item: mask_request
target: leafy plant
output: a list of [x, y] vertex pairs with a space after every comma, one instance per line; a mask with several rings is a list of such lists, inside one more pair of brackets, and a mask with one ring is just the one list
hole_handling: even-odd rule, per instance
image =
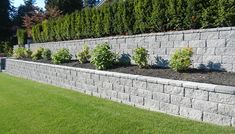
[[42, 59], [42, 53], [44, 50], [44, 48], [39, 48], [37, 49], [33, 52], [31, 57], [32, 57], [33, 60], [38, 60]]
[[42, 58], [45, 60], [50, 60], [51, 58], [51, 50], [47, 49], [44, 49], [42, 53]]
[[180, 50], [176, 50], [176, 51], [172, 56], [170, 61], [170, 65], [171, 69], [172, 69], [179, 72], [181, 71], [185, 71], [185, 70], [189, 69], [189, 68], [191, 64], [191, 58], [193, 54], [192, 49], [193, 48], [184, 48]]
[[78, 61], [82, 64], [88, 62], [91, 57], [91, 55], [89, 53], [89, 47], [86, 45], [84, 45], [82, 49], [84, 49], [82, 51], [77, 53], [77, 57]]
[[139, 68], [143, 68], [147, 67], [147, 65], [148, 59], [147, 61], [148, 56], [148, 52], [145, 48], [141, 47], [140, 48], [136, 48], [134, 51], [134, 54], [133, 59], [135, 62], [139, 67]]
[[70, 61], [72, 57], [72, 55], [70, 54], [68, 49], [63, 48], [61, 49], [60, 49], [55, 53], [52, 55], [52, 62], [55, 64], [59, 64]]
[[97, 69], [102, 70], [108, 69], [109, 68], [114, 65], [117, 60], [117, 55], [111, 51], [110, 46], [106, 43], [103, 44], [101, 44], [97, 45], [93, 51], [92, 55], [91, 56], [91, 63], [95, 65]]
[[25, 44], [26, 43], [26, 39], [27, 35], [26, 30], [22, 29], [18, 29], [17, 31], [17, 35], [18, 45], [22, 45], [21, 46]]
[[30, 49], [25, 49], [24, 52], [24, 57], [27, 58], [31, 58], [32, 52]]
[[26, 57], [25, 56], [25, 51], [26, 49], [22, 47], [17, 47], [19, 48], [14, 49], [13, 53], [13, 57], [17, 58], [18, 59]]

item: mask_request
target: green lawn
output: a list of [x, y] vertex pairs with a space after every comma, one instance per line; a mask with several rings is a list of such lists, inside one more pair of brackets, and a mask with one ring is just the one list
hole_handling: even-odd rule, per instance
[[223, 134], [235, 133], [235, 128], [229, 127], [224, 127], [202, 123], [192, 121], [160, 113], [140, 109], [129, 106], [98, 98], [89, 96], [69, 90], [48, 85], [38, 83], [18, 78], [12, 77], [6, 74], [0, 73], [0, 134], [16, 133], [23, 134], [49, 134], [51, 133], [56, 134], [60, 133], [65, 134], [75, 134], [79, 133], [84, 134], [119, 134], [117, 133], [123, 134], [132, 133], [130, 134], [145, 133], [149, 134], [156, 133], [178, 133], [180, 134], [184, 133], [191, 134], [196, 133], [200, 134], [204, 133], [213, 134], [217, 133], [219, 134]]

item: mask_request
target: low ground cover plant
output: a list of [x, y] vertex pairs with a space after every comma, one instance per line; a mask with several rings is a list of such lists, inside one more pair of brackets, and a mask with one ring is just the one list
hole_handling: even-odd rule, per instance
[[47, 49], [44, 49], [42, 53], [42, 58], [45, 60], [50, 60], [51, 58], [51, 53], [52, 55], [51, 50]]
[[108, 69], [109, 68], [113, 66], [117, 60], [117, 54], [116, 54], [113, 52], [112, 52], [108, 43], [103, 43], [105, 44], [100, 44], [95, 47], [92, 53], [91, 58], [91, 63], [95, 65], [97, 69], [102, 70]]
[[44, 48], [39, 48], [35, 50], [32, 54], [32, 60], [38, 60], [42, 59], [42, 54], [44, 50]]
[[176, 50], [174, 54], [171, 57], [170, 64], [170, 68], [174, 70], [175, 71], [179, 71], [177, 72], [184, 71], [188, 70], [190, 66], [192, 63], [191, 58], [193, 54], [192, 48], [184, 48], [180, 50]]
[[26, 58], [30, 58], [32, 53], [32, 51], [28, 49], [21, 47], [14, 49], [13, 53], [13, 57], [18, 58], [16, 59]]
[[27, 58], [31, 58], [31, 56], [33, 52], [29, 49], [25, 49], [24, 52], [24, 57]]
[[72, 59], [72, 55], [70, 54], [68, 49], [63, 48], [61, 49], [60, 49], [56, 52], [53, 54], [51, 58], [52, 58], [52, 62], [55, 64], [59, 64], [70, 61]]
[[77, 56], [78, 61], [82, 64], [88, 62], [91, 57], [89, 50], [89, 47], [86, 45], [84, 45], [81, 52], [78, 52], [76, 56]]
[[134, 51], [133, 59], [136, 64], [137, 64], [139, 68], [143, 68], [147, 67], [147, 65], [148, 59], [147, 61], [148, 55], [148, 50], [144, 49], [146, 48], [141, 47], [140, 48], [136, 48]]

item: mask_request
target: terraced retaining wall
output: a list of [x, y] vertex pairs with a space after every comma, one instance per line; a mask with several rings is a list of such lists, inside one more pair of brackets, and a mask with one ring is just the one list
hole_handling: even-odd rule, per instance
[[192, 59], [193, 61], [193, 67], [198, 68], [205, 68], [217, 70], [224, 70], [232, 72], [235, 72], [235, 27], [227, 27], [223, 28], [207, 29], [180, 31], [174, 32], [156, 33], [146, 34], [127, 36], [119, 36], [102, 38], [78, 40], [55, 42], [39, 43], [31, 44], [31, 49], [33, 50], [39, 47], [50, 48], [53, 52], [60, 48], [68, 48], [74, 57], [78, 50], [81, 50], [82, 45], [87, 44], [93, 49], [97, 44], [107, 42], [111, 45], [112, 49], [117, 52], [132, 55], [135, 48], [140, 47], [146, 47], [149, 51], [149, 64], [155, 64], [159, 66], [167, 66], [171, 55], [177, 48], [188, 47], [188, 46], [193, 48], [194, 54]]
[[71, 89], [91, 95], [109, 99], [131, 105], [155, 111], [165, 112], [165, 113], [184, 117], [195, 120], [229, 126], [235, 126], [235, 87], [223, 86], [217, 85], [183, 81], [165, 79], [161, 78], [150, 77], [126, 74], [111, 72], [77, 68], [55, 65], [16, 60], [12, 59], [7, 59], [6, 64], [6, 73], [28, 79], [50, 84]]

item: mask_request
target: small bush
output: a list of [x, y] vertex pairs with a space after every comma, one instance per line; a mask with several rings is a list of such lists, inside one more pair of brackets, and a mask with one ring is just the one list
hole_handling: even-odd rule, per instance
[[33, 52], [31, 57], [32, 57], [33, 60], [38, 60], [42, 59], [42, 53], [44, 50], [44, 48], [39, 48], [37, 49]]
[[25, 44], [26, 42], [27, 35], [26, 30], [22, 29], [18, 29], [17, 31], [17, 35], [18, 45], [22, 45], [21, 46]]
[[111, 51], [110, 46], [106, 43], [102, 44], [101, 44], [95, 47], [91, 56], [91, 63], [95, 65], [97, 69], [102, 70], [110, 68], [110, 67], [114, 65], [117, 60], [117, 55]]
[[51, 51], [48, 49], [44, 49], [42, 53], [42, 58], [45, 60], [50, 60], [51, 58]]
[[25, 56], [25, 48], [21, 47], [14, 49], [13, 53], [13, 57], [17, 58], [18, 59], [26, 57]]
[[4, 41], [0, 42], [0, 53], [2, 53], [2, 55], [10, 57], [8, 56], [12, 56], [13, 51], [12, 47], [13, 47], [12, 43], [9, 41]]
[[32, 52], [30, 49], [25, 49], [24, 52], [24, 57], [27, 58], [31, 58]]
[[59, 64], [70, 61], [72, 57], [72, 55], [70, 54], [68, 49], [63, 48], [63, 49], [58, 50], [57, 52], [52, 55], [52, 62], [55, 64]]
[[134, 50], [134, 54], [133, 58], [134, 62], [138, 65], [139, 68], [143, 68], [147, 67], [147, 65], [148, 59], [147, 61], [148, 56], [148, 52], [145, 48], [139, 47], [141, 48], [137, 48]]
[[192, 48], [184, 48], [180, 50], [176, 50], [176, 51], [172, 56], [170, 61], [170, 65], [171, 69], [175, 70], [176, 71], [184, 71], [188, 69], [191, 64], [191, 59], [193, 52], [192, 53]]
[[88, 62], [91, 56], [90, 56], [89, 52], [89, 48], [86, 44], [85, 46], [84, 44], [83, 49], [82, 51], [77, 53], [77, 57], [78, 61], [82, 64]]

